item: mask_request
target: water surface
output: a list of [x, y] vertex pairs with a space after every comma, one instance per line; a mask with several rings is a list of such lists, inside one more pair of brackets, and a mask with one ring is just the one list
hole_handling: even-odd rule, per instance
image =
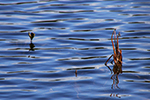
[[[128, 100], [132, 99], [141, 100], [148, 100], [150, 91], [150, 51], [150, 2], [146, 0], [90, 0], [41, 0], [33, 1], [15, 0], [11, 1], [3, 0], [0, 3], [0, 45], [1, 43], [0, 52], [0, 99], [28, 100], [33, 99], [39, 100], [43, 99], [56, 100], [60, 99], [69, 100], [74, 100], [78, 99], [85, 100], [94, 100], [103, 99], [107, 100], [114, 99], [119, 99]], [[119, 37], [120, 47], [123, 57], [123, 65], [122, 67], [123, 73], [118, 75], [119, 81], [111, 78], [112, 74], [108, 68], [104, 64], [111, 54], [113, 53], [110, 38], [114, 29], [117, 29], [117, 33], [121, 31], [121, 37]], [[31, 44], [28, 36], [28, 32], [34, 32], [35, 36]], [[112, 68], [113, 66], [109, 61], [108, 65]], [[77, 75], [74, 74], [77, 69]]]

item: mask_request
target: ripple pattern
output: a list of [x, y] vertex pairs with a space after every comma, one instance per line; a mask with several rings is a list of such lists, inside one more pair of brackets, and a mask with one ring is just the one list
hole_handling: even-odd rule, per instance
[[[147, 100], [150, 98], [149, 94], [150, 82], [149, 78], [150, 72], [150, 30], [150, 2], [146, 0], [104, 0], [33, 0], [28, 1], [18, 0], [9, 1], [5, 0], [1, 0], [0, 7], [0, 33], [0, 62], [0, 99], [28, 100], [31, 99], [39, 100], [43, 99], [54, 100], [62, 99], [67, 100], [74, 100], [79, 99], [86, 100], [90, 99], [91, 100], [103, 99], [107, 100], [112, 99], [121, 99], [125, 100], [129, 99], [142, 100]], [[107, 67], [104, 64], [108, 58], [113, 52], [111, 42], [111, 35], [114, 29], [117, 29], [117, 32], [121, 32], [121, 37], [119, 37], [119, 45], [123, 54], [123, 73], [118, 75], [119, 80], [115, 79], [111, 79], [111, 73]], [[28, 32], [34, 32], [35, 36], [31, 44]], [[112, 63], [108, 64], [112, 68]]]

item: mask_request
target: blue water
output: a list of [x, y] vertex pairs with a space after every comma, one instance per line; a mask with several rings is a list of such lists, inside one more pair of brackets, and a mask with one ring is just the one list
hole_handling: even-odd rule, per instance
[[[1, 0], [0, 3], [0, 74], [0, 99], [3, 100], [58, 100], [62, 99], [65, 100], [75, 100], [79, 99], [84, 100], [108, 100], [112, 99], [133, 100], [146, 100], [150, 99], [150, 24], [150, 1], [146, 0], [71, 0], [30, 0], [26, 1], [22, 0]], [[114, 29], [121, 33], [121, 37], [119, 37], [119, 45], [122, 52], [123, 60], [122, 67], [123, 73], [118, 75], [118, 79], [111, 79], [112, 74], [108, 68], [104, 65], [106, 61], [113, 52], [111, 42], [111, 35]], [[31, 44], [28, 32], [34, 32], [35, 36]], [[113, 67], [109, 60], [108, 64], [112, 69]], [[75, 73], [77, 70], [77, 76]]]

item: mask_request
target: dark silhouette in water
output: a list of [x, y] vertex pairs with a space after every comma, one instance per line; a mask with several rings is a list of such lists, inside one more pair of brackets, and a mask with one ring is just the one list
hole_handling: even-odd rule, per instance
[[[34, 51], [34, 48], [35, 46], [32, 41], [35, 35], [33, 32], [29, 33], [28, 31], [28, 34], [30, 38], [30, 42], [29, 46], [30, 46], [29, 52], [32, 51]], [[30, 56], [31, 55], [27, 56], [30, 57]]]
[[35, 45], [31, 42], [29, 45], [30, 47], [29, 51], [34, 51], [34, 49]]
[[34, 47], [36, 46], [32, 43], [32, 41], [35, 35], [32, 31], [31, 34], [29, 31], [28, 34], [30, 38], [30, 44], [29, 45], [30, 47], [29, 51], [32, 50], [30, 51], [34, 51]]
[[[112, 89], [114, 86], [115, 85], [118, 89], [119, 87], [118, 88], [119, 80], [118, 76], [121, 72], [122, 74], [122, 52], [119, 48], [119, 43], [118, 38], [120, 35], [120, 31], [119, 33], [116, 37], [116, 30], [114, 30], [112, 34], [111, 39], [113, 49], [113, 53], [108, 59], [105, 63], [105, 64], [109, 69], [111, 72], [112, 73], [113, 72], [113, 76], [112, 74], [111, 79], [113, 79]], [[107, 63], [110, 59], [112, 56], [113, 58], [112, 65], [114, 61], [113, 70], [112, 72], [112, 70], [107, 64]], [[113, 39], [113, 35], [114, 37], [114, 42]], [[115, 42], [115, 46], [114, 44]], [[115, 76], [117, 77], [114, 77]]]
[[30, 38], [31, 43], [32, 43], [32, 39], [33, 39], [35, 35], [32, 31], [31, 34], [29, 31], [28, 34]]

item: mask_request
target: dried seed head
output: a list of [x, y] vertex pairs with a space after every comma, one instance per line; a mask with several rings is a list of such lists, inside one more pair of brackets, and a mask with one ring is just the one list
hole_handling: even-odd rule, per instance
[[29, 31], [28, 34], [32, 42], [33, 37], [34, 39], [35, 34], [32, 32], [30, 33]]

